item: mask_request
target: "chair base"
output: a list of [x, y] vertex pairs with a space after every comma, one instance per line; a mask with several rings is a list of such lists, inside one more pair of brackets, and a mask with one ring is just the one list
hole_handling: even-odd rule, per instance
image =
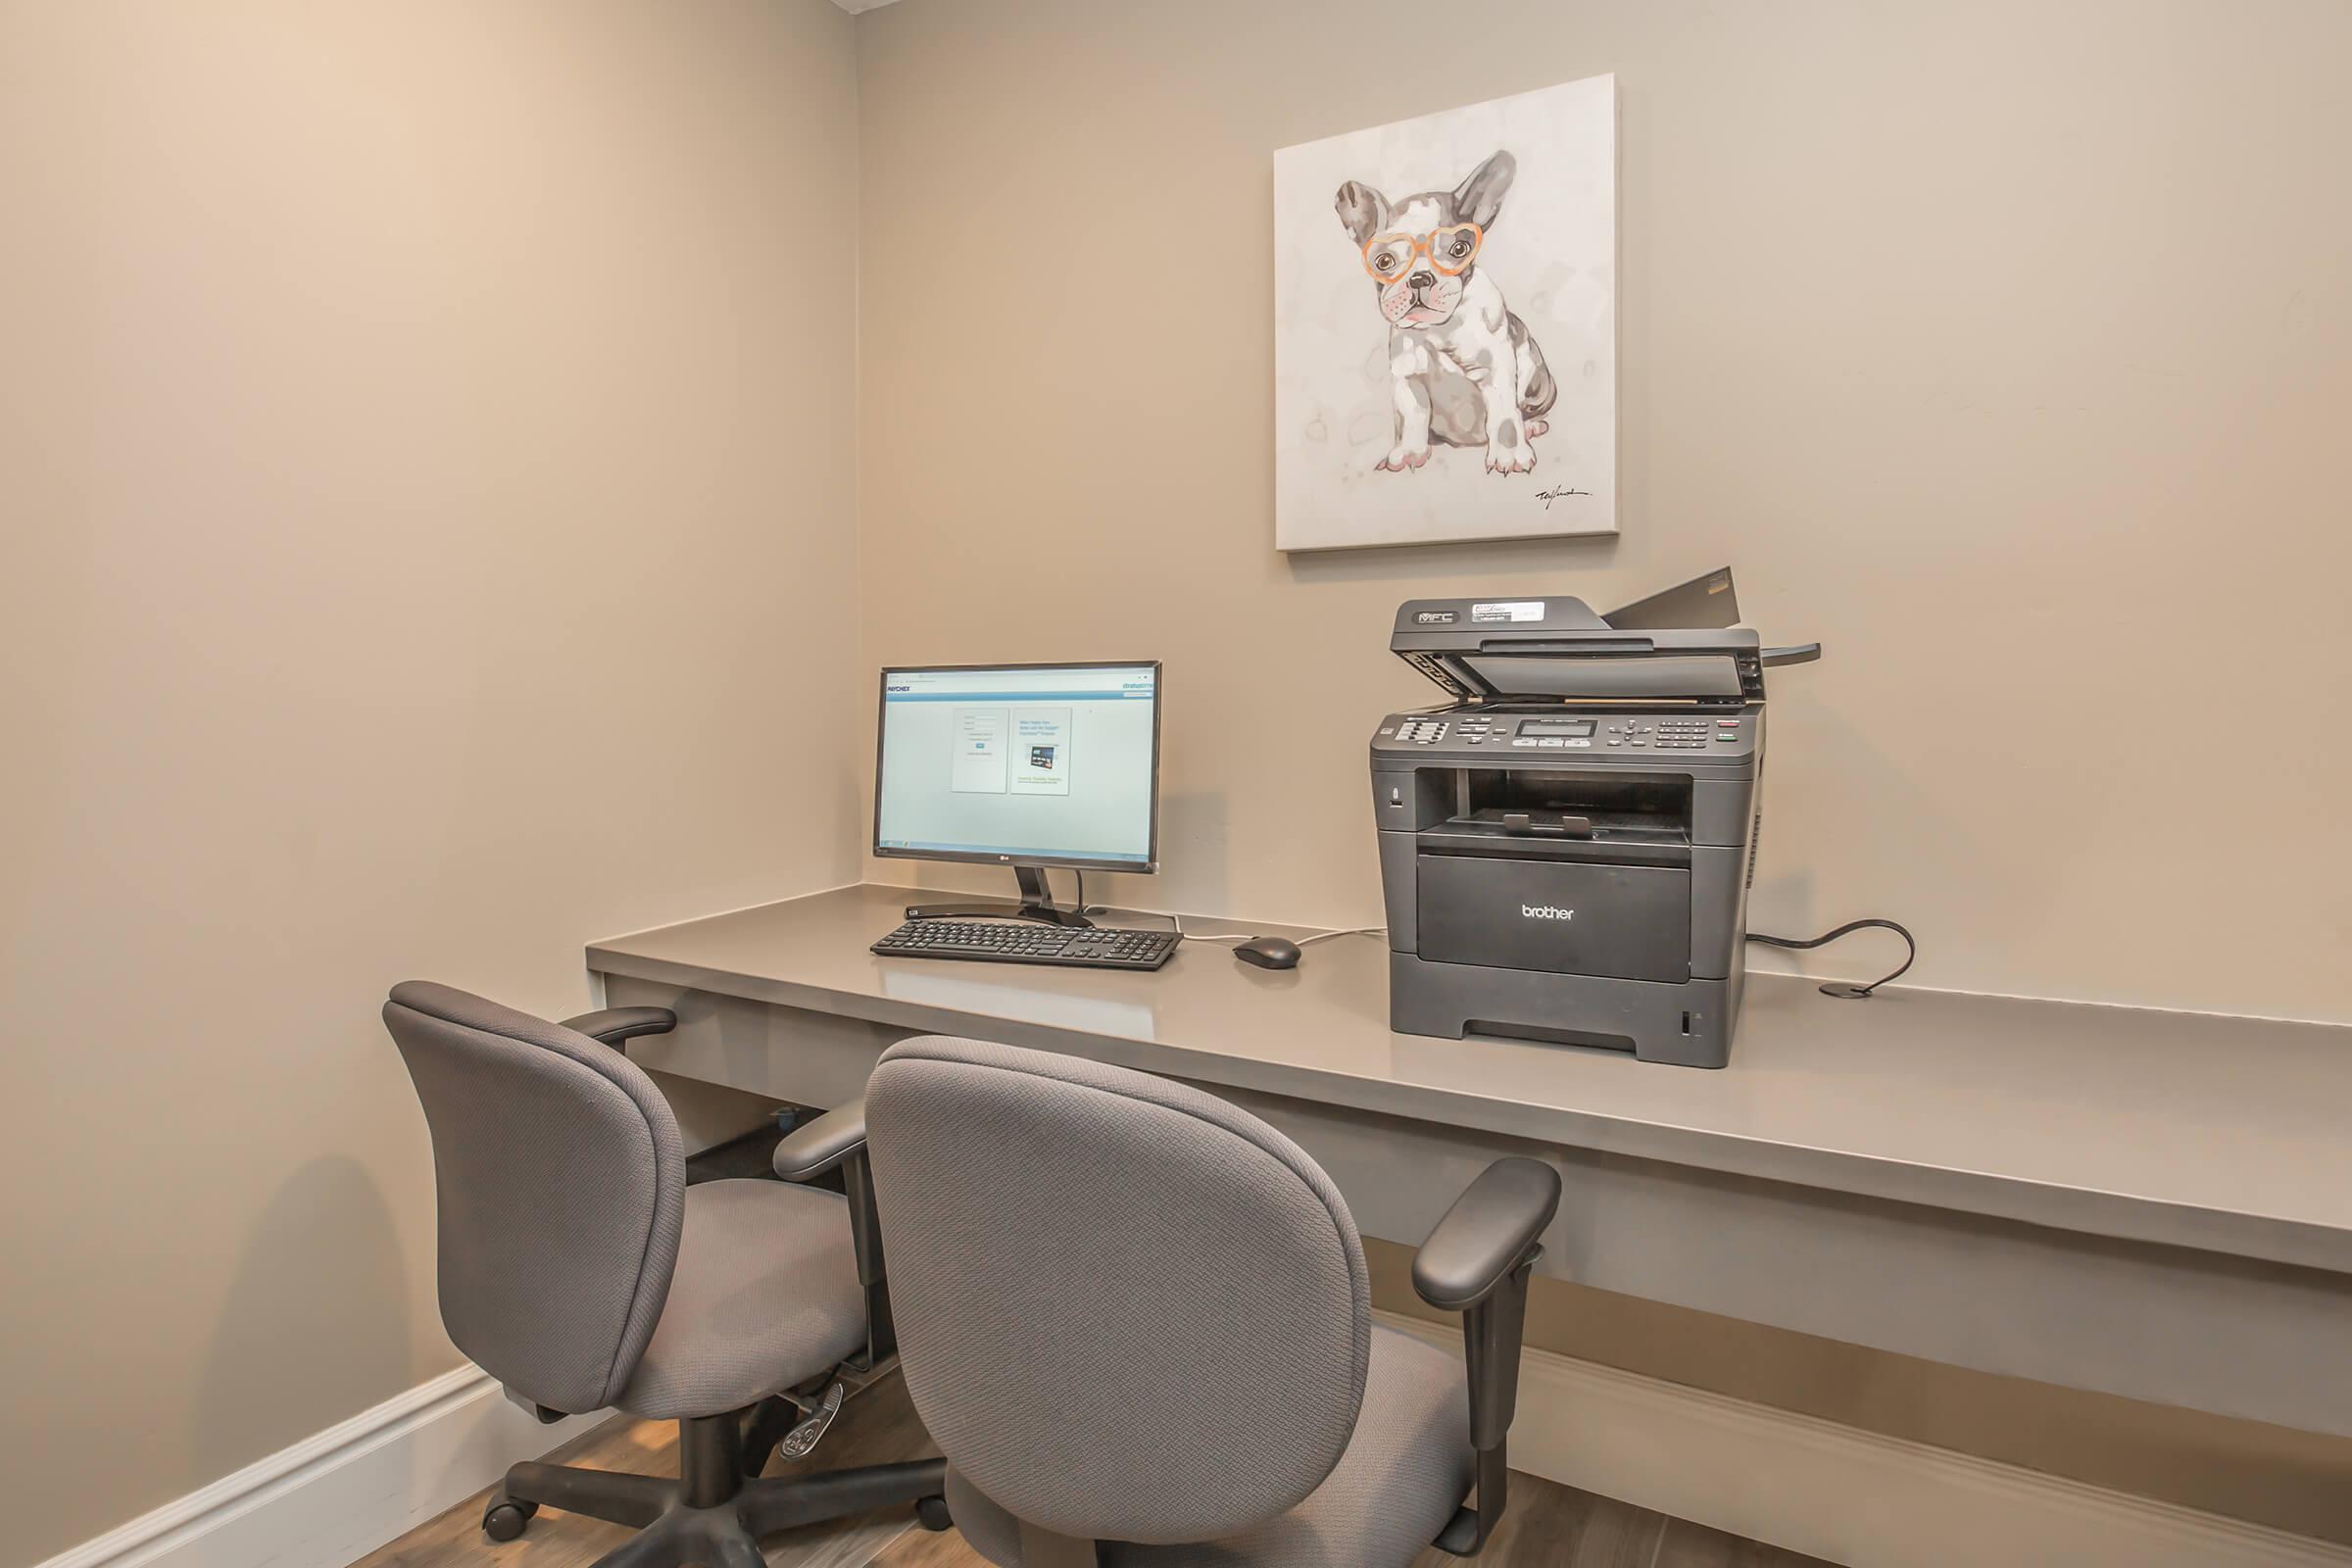
[[748, 1479], [744, 1470], [766, 1459], [766, 1449], [747, 1454], [741, 1415], [683, 1419], [680, 1424], [681, 1476], [676, 1480], [526, 1461], [513, 1466], [484, 1515], [484, 1530], [494, 1540], [513, 1540], [541, 1505], [639, 1528], [640, 1534], [598, 1561], [594, 1568], [682, 1568], [689, 1563], [718, 1568], [762, 1568], [760, 1539], [795, 1527], [893, 1505], [914, 1505], [925, 1529], [946, 1527], [944, 1460], [915, 1461], [771, 1479]]

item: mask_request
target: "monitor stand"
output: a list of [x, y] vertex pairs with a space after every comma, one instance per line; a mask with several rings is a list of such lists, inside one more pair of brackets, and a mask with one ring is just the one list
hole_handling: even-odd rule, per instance
[[905, 916], [911, 920], [934, 918], [1003, 918], [1028, 920], [1067, 927], [1091, 928], [1093, 924], [1081, 909], [1065, 909], [1056, 906], [1043, 868], [1016, 864], [1014, 870], [1022, 897], [1018, 904], [988, 902], [906, 906]]

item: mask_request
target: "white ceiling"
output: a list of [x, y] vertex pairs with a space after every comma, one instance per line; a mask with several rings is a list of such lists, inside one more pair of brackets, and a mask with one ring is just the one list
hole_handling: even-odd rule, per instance
[[893, 0], [833, 0], [840, 8], [854, 15], [868, 11], [893, 2]]

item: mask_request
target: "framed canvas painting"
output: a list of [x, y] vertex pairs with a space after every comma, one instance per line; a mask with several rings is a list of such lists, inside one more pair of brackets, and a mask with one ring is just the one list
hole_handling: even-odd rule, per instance
[[1299, 550], [1616, 532], [1616, 114], [1613, 76], [1603, 75], [1285, 149], [1275, 154], [1277, 547]]

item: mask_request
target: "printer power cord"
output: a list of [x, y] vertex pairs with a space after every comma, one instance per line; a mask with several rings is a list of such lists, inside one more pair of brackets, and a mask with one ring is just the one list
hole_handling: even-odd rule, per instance
[[1881, 928], [1892, 931], [1904, 940], [1908, 951], [1902, 964], [1889, 974], [1870, 983], [1859, 985], [1843, 982], [1823, 983], [1819, 988], [1823, 994], [1842, 1000], [1867, 1000], [1879, 988], [1898, 978], [1912, 966], [1917, 955], [1916, 941], [1908, 930], [1894, 921], [1877, 918], [1865, 918], [1852, 921], [1814, 938], [1796, 939], [1752, 932], [1747, 934], [1747, 941], [1788, 950], [1806, 951], [1822, 948], [1859, 930]]

